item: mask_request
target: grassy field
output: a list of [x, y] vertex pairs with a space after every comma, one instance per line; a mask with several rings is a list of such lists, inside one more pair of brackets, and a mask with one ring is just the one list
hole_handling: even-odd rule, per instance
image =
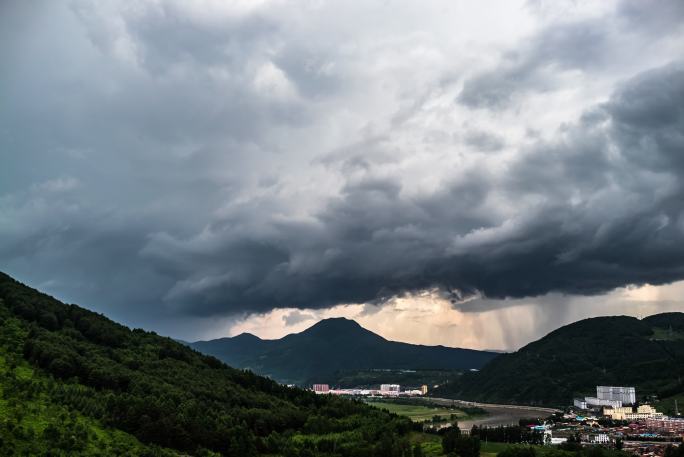
[[437, 435], [432, 434], [418, 433], [415, 432], [411, 434], [410, 440], [412, 445], [419, 443], [424, 453], [425, 457], [441, 457], [444, 455], [442, 451], [441, 437]]
[[[425, 456], [428, 457], [443, 457], [444, 455], [442, 451], [441, 438], [439, 435], [420, 433], [413, 433], [411, 436], [411, 444], [420, 443]], [[512, 445], [507, 443], [487, 442], [481, 442], [480, 457], [496, 457], [498, 453]], [[536, 447], [538, 451], [542, 447]]]
[[487, 442], [481, 442], [480, 455], [482, 457], [494, 457], [500, 452], [511, 445], [507, 443]]
[[413, 405], [399, 404], [386, 401], [374, 401], [368, 403], [373, 406], [381, 409], [385, 409], [395, 414], [406, 416], [417, 422], [421, 422], [425, 420], [429, 420], [436, 416], [449, 418], [453, 413], [459, 420], [468, 417], [464, 412], [457, 409], [443, 408], [431, 406]]

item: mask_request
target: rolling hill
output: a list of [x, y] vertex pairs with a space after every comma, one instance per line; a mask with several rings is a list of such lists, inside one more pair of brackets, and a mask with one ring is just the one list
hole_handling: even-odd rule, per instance
[[0, 455], [165, 456], [191, 455], [195, 456], [318, 455], [397, 455], [407, 452], [410, 421], [361, 403], [283, 386], [247, 371], [231, 368], [215, 358], [200, 353], [171, 339], [139, 329], [132, 330], [76, 305], [66, 305], [0, 273], [0, 448]]
[[218, 358], [232, 366], [249, 369], [259, 374], [266, 375], [281, 382], [303, 384], [319, 381], [328, 381], [335, 372], [374, 369], [443, 369], [447, 370], [479, 368], [499, 354], [492, 352], [437, 346], [426, 346], [390, 341], [362, 327], [355, 321], [343, 318], [334, 318], [321, 321], [301, 333], [291, 334], [277, 340], [263, 340], [253, 335], [244, 333], [236, 337], [190, 343], [191, 347]]
[[492, 402], [560, 406], [571, 404], [573, 396], [595, 393], [595, 385], [624, 385], [637, 386], [637, 396], [656, 395], [665, 399], [684, 390], [684, 313], [664, 313], [640, 319], [624, 316], [590, 318], [562, 327], [513, 353], [503, 354], [489, 362], [477, 373], [468, 373], [453, 380], [434, 393], [434, 395]]

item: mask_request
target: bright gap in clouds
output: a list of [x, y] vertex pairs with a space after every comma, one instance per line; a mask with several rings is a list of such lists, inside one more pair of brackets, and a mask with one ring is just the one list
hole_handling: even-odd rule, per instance
[[467, 302], [459, 309], [440, 296], [430, 292], [392, 299], [380, 305], [341, 305], [322, 310], [277, 309], [268, 313], [251, 315], [236, 322], [226, 323], [202, 336], [206, 339], [237, 335], [246, 331], [265, 339], [276, 339], [291, 333], [299, 333], [324, 318], [343, 317], [355, 320], [364, 327], [390, 340], [429, 345], [513, 351], [545, 335], [559, 327], [582, 319], [599, 316], [626, 315], [642, 318], [652, 314], [684, 310], [684, 280], [669, 285], [620, 288], [602, 296], [564, 296], [553, 294], [535, 298], [508, 300], [490, 300], [478, 298]]

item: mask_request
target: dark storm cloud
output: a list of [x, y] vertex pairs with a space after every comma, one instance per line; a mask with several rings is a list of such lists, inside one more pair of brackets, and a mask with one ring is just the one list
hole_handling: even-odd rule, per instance
[[[629, 159], [645, 168], [660, 171], [674, 170], [680, 173], [684, 171], [684, 107], [679, 102], [684, 99], [684, 85], [678, 80], [682, 75], [682, 66], [678, 65], [647, 73], [636, 78], [632, 81], [607, 104], [607, 110], [612, 116], [614, 133], [619, 148]], [[653, 84], [654, 79], [658, 85]]]
[[[506, 179], [463, 183], [420, 198], [403, 198], [400, 183], [390, 180], [349, 183], [340, 198], [330, 203], [313, 222], [293, 224], [261, 220], [253, 231], [233, 220], [193, 240], [172, 240], [160, 235], [146, 248], [150, 259], [162, 266], [174, 261], [191, 269], [166, 298], [193, 304], [187, 312], [212, 313], [235, 307], [263, 311], [278, 306], [326, 307], [339, 302], [361, 302], [433, 286], [466, 293], [478, 291], [490, 298], [534, 296], [551, 292], [595, 294], [628, 284], [660, 284], [684, 278], [684, 225], [681, 158], [684, 115], [684, 68], [679, 63], [638, 75], [614, 93], [609, 102], [596, 108], [601, 114], [588, 113], [581, 122], [562, 131], [554, 142], [538, 144], [523, 152]], [[539, 203], [498, 224], [477, 212], [491, 194], [510, 194], [518, 199], [535, 198]]]
[[[534, 29], [522, 45], [500, 53], [501, 60], [473, 66], [453, 61], [463, 50], [420, 29], [406, 36], [411, 17], [381, 23], [354, 10], [317, 8], [302, 13], [284, 5], [171, 2], [48, 2], [39, 12], [18, 1], [3, 2], [0, 18], [0, 132], [0, 260], [2, 269], [67, 300], [94, 306], [118, 319], [155, 326], [158, 320], [238, 315], [281, 307], [318, 308], [352, 302], [371, 304], [404, 292], [436, 288], [458, 301], [474, 292], [489, 297], [521, 297], [555, 292], [590, 294], [633, 283], [661, 283], [684, 278], [682, 192], [683, 72], [681, 64], [649, 65], [621, 73], [616, 90], [601, 88], [601, 103], [581, 101], [583, 117], [521, 141], [502, 113], [527, 92], [556, 90], [565, 71], [596, 72], [610, 66], [621, 42], [614, 38], [628, 27], [670, 43], [675, 55], [678, 6], [668, 6], [666, 16], [652, 10], [642, 28], [638, 23], [640, 3], [620, 3], [615, 17], [570, 20]], [[465, 81], [456, 105], [451, 81]], [[472, 107], [494, 108], [496, 113], [470, 111]], [[501, 117], [465, 121], [480, 114]], [[307, 316], [292, 313], [288, 323]]]

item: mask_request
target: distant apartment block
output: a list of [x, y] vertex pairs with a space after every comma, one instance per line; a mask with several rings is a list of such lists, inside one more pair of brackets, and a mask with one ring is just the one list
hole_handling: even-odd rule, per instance
[[426, 385], [422, 385], [420, 390], [422, 395], [426, 395], [428, 391], [428, 386]]
[[399, 385], [389, 384], [385, 384], [379, 389], [362, 389], [356, 388], [348, 389], [350, 388], [340, 389], [331, 389], [327, 392], [334, 395], [370, 396], [416, 396], [425, 395], [422, 389], [417, 389], [401, 391]]
[[574, 406], [580, 409], [584, 410], [588, 409], [588, 405], [586, 400], [581, 398], [575, 398], [573, 402]]
[[597, 393], [596, 397], [584, 397], [584, 399], [578, 398], [574, 399], [574, 406], [581, 409], [590, 409], [598, 407], [609, 407], [615, 409], [621, 408], [625, 405], [633, 405], [636, 401], [635, 387], [596, 386]]
[[586, 403], [589, 408], [606, 406], [614, 408], [618, 408], [623, 406], [622, 401], [619, 400], [603, 399], [596, 397], [585, 397], [584, 399]]
[[648, 428], [654, 430], [667, 433], [684, 433], [684, 419], [678, 418], [673, 418], [662, 417], [658, 418], [646, 419], [645, 423]]
[[317, 394], [326, 394], [330, 392], [330, 389], [328, 384], [313, 384], [313, 391]]
[[604, 408], [603, 415], [611, 418], [615, 420], [625, 420], [625, 416], [629, 414], [633, 414], [634, 412], [633, 407], [629, 406], [624, 407], [615, 407], [611, 408], [611, 407]]
[[619, 401], [623, 404], [632, 404], [636, 403], [635, 387], [598, 386], [596, 387], [597, 395], [597, 399], [602, 400]]
[[658, 419], [663, 419], [663, 413], [656, 411], [651, 405], [640, 405], [634, 410], [633, 406], [614, 408], [606, 408], [604, 411], [604, 415], [610, 417], [615, 420], [635, 420]]
[[396, 384], [382, 384], [380, 390], [381, 394], [384, 395], [399, 395], [400, 391], [400, 385]]

